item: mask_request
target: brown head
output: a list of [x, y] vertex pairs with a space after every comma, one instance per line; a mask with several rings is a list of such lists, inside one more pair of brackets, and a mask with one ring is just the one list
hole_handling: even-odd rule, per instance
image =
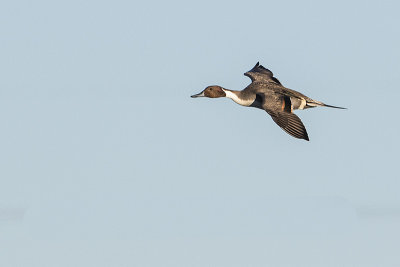
[[200, 93], [191, 96], [192, 98], [201, 97], [217, 98], [226, 96], [226, 94], [221, 86], [212, 85], [214, 86], [209, 86]]

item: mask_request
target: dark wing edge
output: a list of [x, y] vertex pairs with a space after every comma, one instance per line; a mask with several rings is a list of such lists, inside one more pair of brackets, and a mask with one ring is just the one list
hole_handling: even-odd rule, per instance
[[280, 81], [276, 78], [273, 75], [272, 71], [264, 67], [257, 62], [255, 66], [249, 71], [243, 74], [248, 77], [252, 80], [252, 82], [258, 81], [271, 82], [281, 85]]
[[303, 139], [309, 141], [309, 138], [306, 129], [304, 125], [298, 116], [293, 113], [283, 112], [285, 111], [279, 112], [275, 112], [266, 110], [269, 115], [271, 116], [275, 123], [279, 125], [285, 132], [294, 137], [299, 139]]

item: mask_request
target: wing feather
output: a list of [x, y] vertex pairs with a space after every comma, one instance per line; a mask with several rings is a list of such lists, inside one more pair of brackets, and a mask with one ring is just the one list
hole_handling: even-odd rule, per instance
[[272, 72], [268, 69], [259, 64], [259, 62], [257, 62], [257, 64], [249, 71], [243, 74], [248, 77], [253, 81], [251, 82], [261, 82], [272, 83], [276, 84], [281, 85], [280, 81], [276, 78], [274, 77]]
[[272, 92], [269, 94], [257, 94], [260, 99], [262, 99], [262, 107], [272, 118], [275, 123], [279, 126], [287, 133], [292, 136], [296, 138], [303, 139], [309, 141], [308, 134], [304, 125], [298, 116], [292, 113], [291, 102], [290, 97], [285, 96]]
[[296, 138], [303, 139], [309, 141], [309, 138], [305, 127], [299, 117], [293, 113], [284, 112], [284, 111], [275, 112], [269, 111], [267, 109], [267, 113], [271, 116], [275, 123], [279, 125], [285, 132], [292, 136]]

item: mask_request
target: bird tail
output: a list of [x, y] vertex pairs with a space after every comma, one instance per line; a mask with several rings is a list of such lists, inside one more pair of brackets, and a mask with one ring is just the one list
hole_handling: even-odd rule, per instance
[[307, 101], [306, 106], [310, 108], [320, 106], [333, 108], [342, 109], [347, 109], [347, 108], [335, 106], [326, 104], [322, 102], [313, 100], [311, 101]]
[[323, 104], [323, 106], [333, 108], [342, 109], [346, 109], [348, 108], [342, 107], [340, 107], [331, 105]]

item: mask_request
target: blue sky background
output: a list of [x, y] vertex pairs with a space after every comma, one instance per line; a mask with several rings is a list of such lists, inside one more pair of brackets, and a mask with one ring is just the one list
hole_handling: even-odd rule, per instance
[[[400, 71], [400, 31], [399, 4], [395, 1], [368, 2], [362, 1], [273, 1], [239, 2], [207, 0], [195, 3], [174, 1], [4, 1], [0, 3], [0, 266], [400, 266], [398, 243], [400, 236], [399, 158], [398, 79]], [[192, 99], [188, 97], [214, 83], [235, 90], [242, 90], [251, 81], [242, 75], [258, 61], [273, 72], [285, 86], [332, 105], [345, 106], [348, 110], [321, 108], [297, 112], [308, 129], [310, 142], [295, 139], [284, 133], [264, 111], [239, 106], [227, 99]]]

